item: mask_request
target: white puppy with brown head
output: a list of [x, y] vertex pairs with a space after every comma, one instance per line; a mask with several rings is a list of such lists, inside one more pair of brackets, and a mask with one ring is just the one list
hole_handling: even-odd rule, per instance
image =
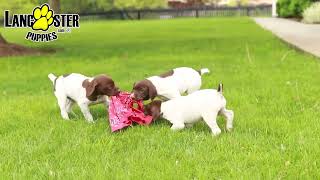
[[89, 105], [101, 103], [105, 103], [106, 107], [108, 105], [108, 101], [107, 96], [113, 96], [118, 94], [120, 90], [116, 86], [114, 82], [109, 76], [105, 75], [99, 75], [95, 77], [89, 77], [75, 73], [70, 74], [57, 77], [52, 74], [47, 75], [52, 82], [54, 87], [54, 93], [57, 99], [60, 109], [62, 117], [67, 120], [69, 119], [68, 113], [71, 112], [72, 105], [77, 102], [83, 114], [87, 121], [93, 122], [93, 118], [89, 110]]
[[184, 93], [189, 94], [196, 91], [200, 89], [202, 83], [201, 76], [204, 74], [209, 73], [209, 70], [206, 68], [198, 70], [198, 71], [188, 67], [179, 67], [181, 68], [176, 68], [160, 75], [156, 76], [152, 76], [138, 82], [134, 84], [132, 91], [132, 97], [138, 100], [147, 100], [149, 99], [153, 100], [157, 96], [163, 100], [167, 100], [175, 98], [180, 96]]
[[195, 123], [202, 119], [203, 119], [210, 128], [214, 136], [218, 136], [221, 132], [216, 119], [218, 115], [223, 115], [226, 119], [226, 128], [229, 132], [233, 127], [233, 122], [234, 114], [232, 110], [226, 109], [226, 100], [222, 93], [222, 84], [219, 84], [218, 90], [208, 89], [200, 90], [186, 96], [182, 96], [163, 102], [156, 100], [145, 106], [145, 115], [152, 115], [154, 120], [161, 116], [166, 119], [172, 123], [171, 130], [178, 130], [182, 129], [186, 126], [191, 126]]

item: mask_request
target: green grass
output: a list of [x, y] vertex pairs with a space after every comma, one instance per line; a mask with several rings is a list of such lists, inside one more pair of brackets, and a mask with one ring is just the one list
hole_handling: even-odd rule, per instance
[[[1, 33], [10, 41], [35, 47], [51, 47], [62, 49], [55, 55], [0, 58], [0, 173], [1, 179], [58, 178], [64, 179], [77, 178], [86, 179], [91, 177], [96, 178], [168, 179], [281, 179], [318, 179], [320, 175], [320, 135], [320, 96], [320, 63], [319, 59], [292, 49], [270, 33], [260, 28], [251, 19], [222, 19], [190, 19], [139, 21], [111, 21], [81, 22], [81, 28], [73, 30], [72, 34], [61, 34], [56, 42], [38, 44], [24, 41], [26, 30], [1, 29]], [[207, 67], [213, 72], [203, 77], [203, 88], [215, 88], [219, 82], [223, 82], [225, 87], [224, 93], [228, 101], [228, 108], [235, 111], [234, 132], [225, 133], [223, 119], [219, 118], [219, 124], [223, 132], [218, 138], [213, 138], [207, 126], [201, 121], [195, 127], [178, 132], [171, 132], [169, 123], [162, 120], [148, 127], [135, 126], [119, 133], [111, 133], [105, 109], [102, 105], [92, 107], [91, 112], [96, 120], [96, 124], [87, 124], [77, 106], [72, 121], [62, 120], [47, 74], [51, 72], [58, 74], [78, 72], [88, 75], [103, 73], [110, 74], [122, 90], [130, 91], [134, 82], [148, 76], [161, 73], [179, 66], [187, 66], [196, 68]]]

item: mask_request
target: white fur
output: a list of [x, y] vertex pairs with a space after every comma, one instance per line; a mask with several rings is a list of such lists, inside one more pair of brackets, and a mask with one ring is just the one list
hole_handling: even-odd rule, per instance
[[229, 132], [233, 127], [233, 120], [234, 114], [232, 110], [226, 110], [226, 100], [222, 94], [222, 93], [212, 89], [206, 89], [204, 90], [200, 90], [186, 96], [181, 96], [177, 98], [161, 103], [161, 111], [162, 117], [166, 119], [172, 123], [171, 130], [179, 130], [184, 128], [185, 126], [189, 127], [202, 118], [210, 128], [214, 136], [220, 135], [221, 131], [217, 124], [216, 117], [217, 119], [217, 115], [223, 115], [226, 119], [226, 128]]
[[72, 106], [75, 102], [76, 103], [78, 104], [86, 120], [90, 122], [94, 122], [88, 106], [93, 104], [104, 103], [107, 108], [108, 104], [108, 98], [105, 96], [99, 96], [97, 100], [95, 101], [90, 101], [86, 96], [86, 90], [82, 86], [83, 81], [87, 79], [90, 81], [94, 78], [90, 77], [87, 77], [83, 75], [75, 73], [73, 73], [65, 77], [61, 76], [57, 77], [55, 75], [51, 74], [48, 75], [49, 79], [52, 81], [53, 85], [55, 80], [56, 82], [55, 89], [54, 93], [57, 99], [59, 107], [60, 107], [61, 115], [64, 119], [69, 120], [69, 116], [67, 115], [71, 112]]
[[162, 99], [165, 100], [172, 99], [178, 97], [179, 97], [184, 93], [186, 92], [188, 94], [192, 93], [200, 89], [201, 85], [202, 85], [201, 76], [202, 75], [209, 72], [210, 71], [206, 68], [200, 70], [201, 75], [195, 70], [191, 68], [187, 67], [181, 67], [179, 68], [173, 69], [173, 75], [163, 78], [162, 78], [158, 76], [154, 76], [147, 78], [147, 79], [151, 81], [156, 88], [158, 96]]
[[208, 68], [204, 68], [200, 70], [201, 75], [208, 73], [210, 73], [210, 70]]

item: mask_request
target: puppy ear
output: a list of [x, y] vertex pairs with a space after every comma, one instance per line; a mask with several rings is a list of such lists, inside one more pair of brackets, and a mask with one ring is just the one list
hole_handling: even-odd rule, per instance
[[157, 95], [157, 93], [156, 89], [152, 83], [148, 88], [149, 92], [149, 98], [153, 101]]
[[153, 116], [153, 120], [155, 120], [159, 118], [161, 114], [161, 101], [156, 100], [156, 101], [151, 102], [151, 107], [150, 107], [152, 118]]
[[152, 119], [155, 120], [159, 118], [160, 116], [160, 112], [158, 111], [153, 111], [152, 114]]
[[82, 86], [86, 89], [86, 96], [88, 97], [92, 96], [95, 90], [98, 83], [94, 80], [93, 79], [90, 83], [88, 79], [87, 79], [83, 82]]

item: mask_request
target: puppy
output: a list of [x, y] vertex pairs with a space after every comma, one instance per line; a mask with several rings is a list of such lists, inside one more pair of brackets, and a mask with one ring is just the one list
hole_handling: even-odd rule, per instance
[[92, 104], [105, 103], [106, 107], [108, 104], [108, 98], [105, 96], [113, 96], [119, 94], [119, 89], [115, 85], [114, 81], [109, 77], [105, 75], [99, 75], [95, 77], [87, 77], [83, 75], [75, 73], [70, 74], [57, 77], [52, 74], [47, 75], [52, 82], [54, 87], [54, 93], [56, 97], [61, 111], [61, 115], [64, 119], [69, 120], [68, 114], [71, 110], [73, 104], [76, 103], [78, 104], [85, 118], [89, 122], [93, 122], [93, 118], [89, 110], [88, 106]]
[[197, 71], [191, 68], [185, 67], [180, 67], [158, 76], [153, 76], [138, 82], [133, 85], [133, 90], [132, 97], [138, 100], [146, 100], [150, 99], [153, 100], [157, 96], [163, 100], [167, 100], [175, 98], [180, 96], [185, 92], [189, 94], [200, 89], [202, 83], [201, 80], [201, 75], [208, 73], [210, 71], [206, 68]]
[[233, 127], [233, 122], [234, 114], [232, 110], [226, 110], [226, 100], [222, 94], [222, 84], [219, 84], [218, 90], [210, 89], [200, 90], [186, 96], [181, 96], [171, 100], [163, 102], [156, 100], [145, 106], [145, 115], [152, 115], [154, 120], [161, 116], [166, 119], [172, 123], [171, 130], [178, 130], [182, 129], [186, 126], [191, 126], [202, 118], [210, 128], [214, 136], [220, 135], [221, 131], [217, 124], [216, 117], [217, 119], [217, 115], [223, 115], [226, 119], [226, 128], [229, 132]]

